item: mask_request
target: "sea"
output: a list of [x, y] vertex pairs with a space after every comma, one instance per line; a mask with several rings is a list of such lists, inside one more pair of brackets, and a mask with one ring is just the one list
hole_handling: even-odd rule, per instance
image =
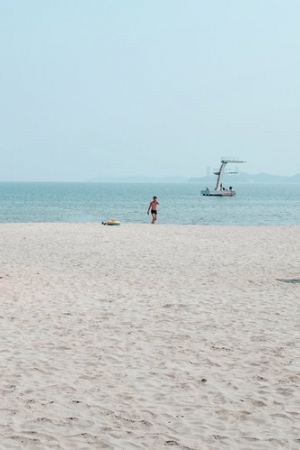
[[[36, 223], [40, 222], [95, 223], [105, 222], [111, 219], [116, 219], [124, 223], [134, 223], [139, 224], [150, 223], [151, 217], [147, 215], [148, 206], [154, 195], [158, 197], [159, 207], [157, 224], [247, 226], [286, 225], [300, 225], [300, 183], [238, 183], [233, 187], [237, 193], [235, 197], [202, 197], [200, 191], [206, 187], [198, 182], [170, 183], [131, 183], [127, 182], [87, 183], [1, 183], [0, 185], [0, 223]], [[207, 186], [212, 189], [215, 185]]]

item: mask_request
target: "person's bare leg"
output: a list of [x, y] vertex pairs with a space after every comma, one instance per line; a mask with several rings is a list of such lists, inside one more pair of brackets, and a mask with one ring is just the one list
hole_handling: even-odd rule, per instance
[[150, 223], [154, 224], [156, 219], [156, 216], [153, 212], [152, 217], [152, 222]]

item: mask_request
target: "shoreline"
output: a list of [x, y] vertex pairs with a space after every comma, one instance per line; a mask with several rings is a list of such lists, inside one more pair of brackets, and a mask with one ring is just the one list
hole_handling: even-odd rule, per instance
[[[220, 229], [229, 228], [268, 228], [268, 227], [272, 228], [276, 227], [281, 228], [299, 227], [300, 229], [300, 224], [273, 224], [251, 225], [229, 224], [231, 225], [223, 224], [187, 224], [165, 223], [160, 223], [158, 222], [154, 224], [154, 226], [165, 227], [185, 227], [222, 228]], [[81, 222], [42, 222], [0, 222], [0, 226], [10, 226], [8, 225], [17, 226], [35, 225], [38, 226], [48, 225], [63, 226], [97, 226], [101, 225], [104, 226], [108, 226], [101, 223], [104, 221], [99, 221]], [[121, 222], [122, 227], [143, 226], [153, 226], [150, 221], [148, 222]], [[103, 222], [107, 223], [110, 220], [120, 220], [118, 219], [108, 219]], [[108, 227], [113, 228], [109, 226], [109, 224]]]

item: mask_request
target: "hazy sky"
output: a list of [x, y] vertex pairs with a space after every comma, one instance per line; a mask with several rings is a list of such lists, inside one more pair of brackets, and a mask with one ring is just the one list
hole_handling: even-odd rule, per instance
[[0, 181], [82, 181], [105, 175], [116, 176], [204, 176], [208, 166], [216, 168], [222, 156], [235, 156], [246, 160], [243, 171], [251, 173], [267, 172], [273, 174], [292, 175], [300, 171], [300, 0], [28, 0], [0, 0], [0, 130]]

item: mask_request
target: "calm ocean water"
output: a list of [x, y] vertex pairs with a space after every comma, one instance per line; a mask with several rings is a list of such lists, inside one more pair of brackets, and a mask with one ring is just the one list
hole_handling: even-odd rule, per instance
[[125, 223], [150, 223], [150, 217], [146, 214], [149, 203], [153, 196], [157, 196], [160, 204], [157, 224], [239, 225], [283, 225], [300, 224], [300, 184], [235, 184], [237, 195], [231, 198], [202, 197], [199, 192], [206, 187], [199, 183], [188, 183], [0, 183], [0, 223], [30, 222], [100, 222], [112, 219], [117, 219]]

